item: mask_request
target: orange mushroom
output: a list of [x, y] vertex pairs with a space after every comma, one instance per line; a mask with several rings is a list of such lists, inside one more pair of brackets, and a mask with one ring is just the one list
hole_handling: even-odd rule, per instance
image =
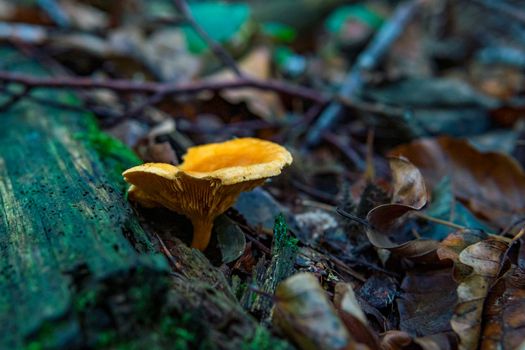
[[182, 164], [178, 166], [161, 163], [148, 163], [128, 169], [123, 174], [126, 181], [132, 185], [128, 192], [129, 199], [136, 201], [147, 207], [162, 206], [188, 217], [193, 225], [193, 236], [192, 247], [203, 251], [209, 243], [214, 219], [233, 205], [241, 191], [249, 191], [265, 182], [266, 178], [279, 175], [283, 167], [292, 163], [292, 155], [283, 147], [274, 143], [254, 138], [240, 138], [220, 143], [214, 143], [189, 148]]

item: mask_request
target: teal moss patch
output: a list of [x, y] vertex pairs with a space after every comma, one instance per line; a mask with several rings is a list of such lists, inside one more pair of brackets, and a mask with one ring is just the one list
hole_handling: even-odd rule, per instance
[[119, 140], [100, 130], [94, 119], [91, 115], [84, 115], [88, 120], [86, 131], [76, 132], [75, 138], [85, 143], [87, 147], [94, 149], [98, 154], [102, 163], [108, 171], [107, 176], [113, 182], [119, 185], [119, 189], [124, 193], [128, 187], [122, 177], [122, 172], [131, 167], [142, 164], [142, 162], [135, 153]]

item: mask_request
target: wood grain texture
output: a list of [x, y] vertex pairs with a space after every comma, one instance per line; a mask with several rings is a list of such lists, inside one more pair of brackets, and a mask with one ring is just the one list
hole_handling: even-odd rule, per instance
[[[134, 158], [124, 148], [99, 132], [91, 115], [57, 109], [22, 100], [0, 115], [0, 326], [0, 348], [72, 348], [100, 344], [102, 335], [109, 333], [126, 334], [133, 332], [140, 322], [155, 317], [155, 309], [160, 306], [167, 286], [166, 277], [167, 265], [164, 258], [153, 253], [152, 244], [140, 227], [125, 199], [121, 180], [117, 177], [123, 167], [131, 166]], [[44, 71], [12, 50], [1, 48], [2, 68], [37, 75], [45, 75]], [[74, 95], [64, 91], [45, 90], [37, 93], [61, 102], [78, 103]]]

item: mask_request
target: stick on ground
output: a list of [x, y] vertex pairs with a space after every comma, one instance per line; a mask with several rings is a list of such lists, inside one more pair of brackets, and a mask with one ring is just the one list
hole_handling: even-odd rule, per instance
[[[347, 76], [341, 88], [340, 94], [343, 98], [350, 99], [364, 86], [363, 73], [375, 69], [395, 41], [402, 33], [416, 12], [422, 1], [417, 0], [406, 3], [400, 4], [388, 22], [382, 26], [368, 46], [359, 56], [356, 63]], [[315, 146], [321, 141], [323, 133], [331, 128], [339, 119], [344, 106], [338, 102], [331, 102], [320, 116], [308, 133], [306, 139], [306, 146], [311, 147]]]

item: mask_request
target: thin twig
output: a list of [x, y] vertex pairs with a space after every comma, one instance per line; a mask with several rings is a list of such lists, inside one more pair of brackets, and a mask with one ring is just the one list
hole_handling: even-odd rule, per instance
[[159, 242], [161, 246], [161, 248], [164, 253], [175, 269], [177, 269], [177, 263], [175, 259], [167, 247], [164, 242], [161, 238], [157, 233], [154, 233]]
[[358, 153], [355, 150], [355, 149], [344, 144], [339, 140], [335, 134], [328, 132], [323, 135], [323, 139], [338, 149], [350, 162], [356, 169], [360, 171], [365, 168], [365, 163]]
[[452, 222], [440, 219], [424, 214], [420, 212], [414, 211], [413, 214], [419, 218], [424, 220], [455, 229], [460, 230], [464, 230], [469, 228]]
[[[44, 106], [53, 108], [66, 110], [83, 113], [90, 112], [102, 116], [108, 120], [112, 120], [119, 117], [119, 115], [104, 108], [100, 108], [96, 106], [87, 107], [83, 105], [77, 105], [66, 103], [60, 102], [57, 100], [35, 96], [30, 94], [26, 94], [23, 98], [33, 102]], [[3, 87], [0, 87], [0, 93], [13, 97], [17, 95], [13, 92]]]
[[217, 58], [218, 58], [228, 67], [239, 77], [243, 77], [244, 75], [238, 67], [235, 61], [226, 50], [213, 39], [212, 39], [204, 29], [195, 19], [186, 1], [184, 0], [173, 0], [173, 4], [181, 14], [183, 16], [184, 16], [188, 23], [208, 46]]
[[295, 180], [291, 180], [291, 184], [300, 191], [304, 193], [320, 200], [326, 203], [331, 204], [336, 204], [336, 199], [335, 201], [334, 196], [328, 193], [321, 191]]
[[521, 228], [519, 232], [512, 238], [513, 243], [514, 242], [520, 239], [524, 236], [525, 232], [525, 228]]
[[371, 227], [370, 223], [366, 220], [359, 217], [344, 210], [340, 208], [338, 208], [336, 209], [337, 213], [346, 218], [356, 222], [362, 225], [367, 228], [369, 228]]
[[11, 108], [22, 99], [27, 96], [30, 92], [32, 88], [28, 86], [24, 86], [22, 91], [18, 93], [8, 93], [9, 97], [7, 101], [1, 105], [0, 106], [0, 113], [7, 111]]
[[318, 103], [325, 103], [329, 100], [327, 96], [309, 88], [272, 79], [264, 80], [253, 78], [244, 77], [231, 81], [199, 81], [182, 84], [178, 84], [166, 82], [142, 82], [130, 80], [114, 79], [94, 79], [83, 77], [62, 77], [44, 78], [21, 74], [16, 74], [5, 71], [0, 71], [0, 81], [7, 83], [14, 83], [30, 87], [34, 89], [38, 88], [75, 89], [106, 89], [123, 93], [144, 93], [151, 94], [162, 93], [166, 95], [175, 95], [194, 94], [206, 91], [218, 91], [226, 89], [239, 89], [249, 87], [264, 90], [274, 91], [279, 93], [306, 99]]
[[508, 233], [514, 228], [519, 225], [521, 225], [525, 223], [525, 218], [521, 218], [515, 221], [505, 228], [503, 230], [500, 234], [501, 236], [505, 236]]
[[260, 289], [255, 285], [251, 284], [253, 285], [249, 285], [248, 289], [252, 292], [261, 296], [269, 299], [274, 302], [277, 301], [278, 297], [273, 294], [266, 292], [261, 289]]
[[345, 97], [339, 95], [334, 98], [335, 101], [343, 105], [343, 106], [361, 111], [373, 113], [381, 115], [397, 117], [402, 117], [406, 116], [409, 111], [403, 108], [377, 103], [372, 103], [364, 101], [357, 99], [353, 99]]
[[185, 132], [200, 133], [206, 133], [211, 134], [216, 133], [221, 131], [236, 130], [256, 130], [279, 127], [283, 125], [282, 123], [269, 122], [265, 120], [246, 120], [248, 121], [233, 122], [218, 126], [214, 127], [206, 127], [198, 126], [191, 124], [178, 124], [177, 126], [178, 130]]
[[[344, 98], [350, 99], [364, 86], [363, 73], [375, 69], [395, 41], [401, 34], [412, 18], [422, 1], [415, 0], [407, 3], [400, 4], [388, 22], [381, 27], [369, 45], [359, 56], [356, 63], [348, 74], [340, 90], [340, 95]], [[306, 138], [306, 146], [311, 147], [316, 145], [320, 142], [322, 134], [336, 123], [340, 117], [343, 107], [342, 103], [332, 102], [324, 111], [310, 130]]]

